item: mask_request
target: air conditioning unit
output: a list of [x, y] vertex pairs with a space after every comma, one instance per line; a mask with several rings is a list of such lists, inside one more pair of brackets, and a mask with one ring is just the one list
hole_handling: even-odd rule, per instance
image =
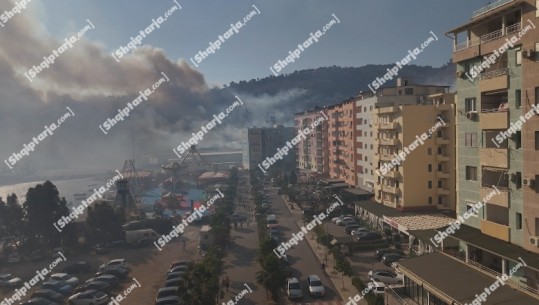
[[530, 236], [529, 239], [530, 244], [534, 245], [538, 247], [539, 247], [539, 236]]
[[477, 111], [470, 111], [466, 113], [466, 117], [469, 119], [473, 120], [477, 118]]
[[508, 180], [510, 176], [510, 174], [508, 173], [504, 173], [504, 179]]
[[524, 178], [522, 181], [522, 184], [528, 186], [529, 184], [529, 179]]

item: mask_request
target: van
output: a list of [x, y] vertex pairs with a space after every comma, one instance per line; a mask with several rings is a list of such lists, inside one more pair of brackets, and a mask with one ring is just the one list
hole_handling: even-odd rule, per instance
[[143, 229], [139, 230], [125, 231], [125, 240], [127, 244], [132, 244], [137, 242], [142, 239], [150, 239], [157, 240], [160, 236], [152, 229]]
[[380, 294], [384, 294], [387, 286], [382, 282], [371, 280], [368, 285], [370, 287], [372, 287], [371, 291], [375, 294], [379, 295]]
[[271, 214], [267, 216], [266, 220], [267, 224], [277, 224], [277, 219], [275, 215], [273, 214]]

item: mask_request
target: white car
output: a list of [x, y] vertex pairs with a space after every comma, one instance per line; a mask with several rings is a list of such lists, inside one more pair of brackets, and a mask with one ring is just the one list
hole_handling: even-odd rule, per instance
[[364, 232], [366, 233], [371, 231], [370, 230], [366, 228], [359, 228], [351, 231], [351, 235], [354, 236]]
[[68, 303], [71, 305], [101, 305], [108, 304], [109, 298], [107, 294], [94, 290], [88, 290], [74, 295], [70, 297]]
[[321, 297], [325, 295], [325, 289], [318, 275], [309, 275], [307, 280], [309, 289], [309, 293], [314, 297]]
[[73, 287], [74, 287], [78, 286], [79, 282], [78, 278], [75, 277], [71, 275], [64, 273], [57, 273], [52, 275], [51, 275], [50, 279], [52, 280], [56, 280], [62, 282], [63, 282]]
[[342, 218], [336, 221], [336, 224], [340, 226], [345, 225], [343, 224], [349, 222], [354, 221], [354, 218], [352, 217], [345, 217], [343, 218]]
[[100, 271], [110, 266], [121, 266], [128, 270], [127, 265], [127, 264], [125, 259], [116, 259], [112, 260], [107, 263], [100, 265], [99, 268]]
[[303, 292], [301, 288], [301, 286], [297, 278], [293, 277], [294, 278], [289, 278], [287, 282], [287, 294], [289, 299], [298, 299], [303, 297]]
[[369, 271], [368, 275], [370, 279], [375, 281], [380, 282], [387, 284], [397, 284], [402, 285], [404, 281], [404, 278], [402, 274], [395, 273], [389, 270], [372, 270], [374, 271]]
[[8, 257], [7, 262], [10, 263], [17, 263], [21, 261], [21, 256], [17, 253], [11, 253]]
[[21, 279], [17, 277], [13, 277], [13, 275], [8, 273], [2, 273], [4, 274], [0, 274], [0, 286], [9, 287], [17, 287], [22, 285], [22, 281]]

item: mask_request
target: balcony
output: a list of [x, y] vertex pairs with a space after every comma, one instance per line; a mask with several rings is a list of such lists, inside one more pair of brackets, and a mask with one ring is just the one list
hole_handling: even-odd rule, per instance
[[492, 3], [490, 3], [486, 6], [474, 11], [472, 15], [472, 19], [478, 17], [478, 16], [486, 13], [504, 5], [511, 2], [516, 1], [514, 0], [499, 0]]
[[453, 58], [453, 62], [457, 63], [461, 61], [476, 57], [480, 55], [480, 41], [481, 40], [478, 39], [474, 40], [468, 40], [462, 43], [455, 45], [454, 49]]
[[386, 122], [382, 123], [379, 123], [378, 126], [379, 129], [393, 130], [398, 128], [399, 124], [396, 122]]
[[511, 35], [515, 35], [515, 33], [521, 30], [521, 23], [517, 23], [512, 25], [505, 28], [505, 31], [502, 29], [489, 33], [485, 35], [481, 36], [481, 48], [480, 46], [481, 55], [486, 55], [491, 53], [495, 50], [499, 49], [502, 45], [506, 44], [506, 39], [505, 41], [506, 36]]
[[382, 161], [386, 161], [391, 162], [391, 161], [394, 157], [393, 155], [387, 154], [379, 154], [378, 157], [379, 160]]
[[382, 185], [382, 191], [388, 193], [394, 194], [396, 195], [400, 195], [401, 193], [401, 192], [400, 188], [396, 187], [389, 186], [385, 185]]
[[394, 169], [390, 171], [389, 171], [384, 175], [382, 176], [389, 178], [396, 179], [400, 178], [400, 172]]
[[397, 138], [390, 139], [386, 138], [383, 138], [379, 140], [380, 145], [393, 146], [394, 146], [398, 145], [399, 141]]
[[498, 90], [507, 90], [509, 81], [508, 68], [503, 68], [487, 72], [481, 73], [480, 78], [479, 86], [481, 92], [493, 91]]
[[441, 188], [437, 188], [436, 191], [437, 195], [440, 195], [447, 196], [451, 194], [451, 191], [449, 189]]
[[436, 177], [440, 179], [448, 179], [450, 178], [450, 174], [442, 172], [437, 171], [439, 172], [436, 173]]
[[450, 157], [442, 154], [437, 154], [436, 156], [436, 160], [440, 162], [448, 162], [450, 161]]
[[378, 113], [383, 114], [389, 113], [393, 113], [397, 111], [398, 109], [398, 107], [396, 106], [386, 106], [388, 107], [384, 107], [378, 108]]
[[481, 220], [481, 231], [482, 233], [493, 237], [504, 241], [509, 242], [510, 232], [510, 228], [507, 226], [486, 220]]
[[508, 150], [501, 148], [480, 148], [480, 163], [482, 166], [486, 166], [502, 168], [508, 168]]
[[482, 187], [480, 190], [480, 198], [482, 198], [482, 200], [488, 196], [491, 197], [486, 203], [487, 203], [500, 206], [505, 208], [509, 208], [509, 191], [508, 189], [498, 188], [500, 192], [499, 194], [497, 193], [493, 195], [488, 195], [493, 192], [493, 188], [489, 187]]
[[509, 128], [509, 120], [508, 111], [502, 111], [498, 108], [491, 109], [482, 109], [480, 116], [480, 125], [481, 129], [501, 129], [505, 130]]
[[450, 144], [450, 140], [448, 139], [440, 138], [436, 138], [436, 144], [439, 145], [448, 145]]

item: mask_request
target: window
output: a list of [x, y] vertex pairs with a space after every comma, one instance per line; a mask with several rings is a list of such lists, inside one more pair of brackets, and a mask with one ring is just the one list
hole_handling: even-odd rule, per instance
[[431, 189], [432, 187], [432, 181], [428, 181], [428, 188]]
[[516, 53], [516, 64], [517, 66], [521, 65], [522, 61], [522, 50], [517, 50]]
[[414, 89], [412, 88], [405, 88], [405, 95], [413, 95], [414, 93]]
[[428, 204], [431, 205], [432, 203], [432, 197], [429, 196], [428, 199]]
[[521, 147], [521, 131], [517, 131], [515, 134], [514, 138], [515, 148], [516, 149], [520, 149]]
[[466, 180], [473, 181], [477, 181], [477, 168], [472, 166], [466, 166]]
[[539, 0], [536, 0], [536, 17], [539, 17]]
[[474, 98], [466, 98], [465, 101], [465, 112], [476, 111], [476, 99]]
[[515, 178], [516, 182], [515, 180], [516, 189], [521, 189], [522, 187], [522, 176], [521, 172], [516, 172], [515, 174]]
[[516, 215], [516, 224], [517, 230], [522, 230], [522, 214], [517, 212]]
[[443, 167], [442, 163], [439, 163], [438, 166], [438, 171], [443, 171]]
[[432, 172], [432, 164], [428, 164], [428, 172]]
[[428, 148], [428, 155], [432, 155], [432, 149], [430, 148]]
[[535, 103], [536, 105], [539, 104], [539, 87], [535, 87]]
[[477, 147], [477, 133], [465, 133], [465, 147]]
[[521, 90], [519, 89], [517, 90], [515, 90], [515, 107], [517, 108], [521, 108]]
[[442, 196], [438, 196], [438, 205], [444, 204], [443, 203], [443, 197]]
[[539, 175], [535, 175], [535, 179], [534, 188], [536, 193], [539, 193]]
[[437, 185], [438, 183], [437, 187], [439, 188], [443, 188], [443, 184], [441, 180], [438, 180], [438, 181]]
[[535, 150], [539, 150], [539, 131], [535, 131]]
[[466, 208], [467, 212], [473, 216], [477, 217], [479, 215], [475, 213], [472, 208], [475, 204], [474, 202], [466, 201]]

